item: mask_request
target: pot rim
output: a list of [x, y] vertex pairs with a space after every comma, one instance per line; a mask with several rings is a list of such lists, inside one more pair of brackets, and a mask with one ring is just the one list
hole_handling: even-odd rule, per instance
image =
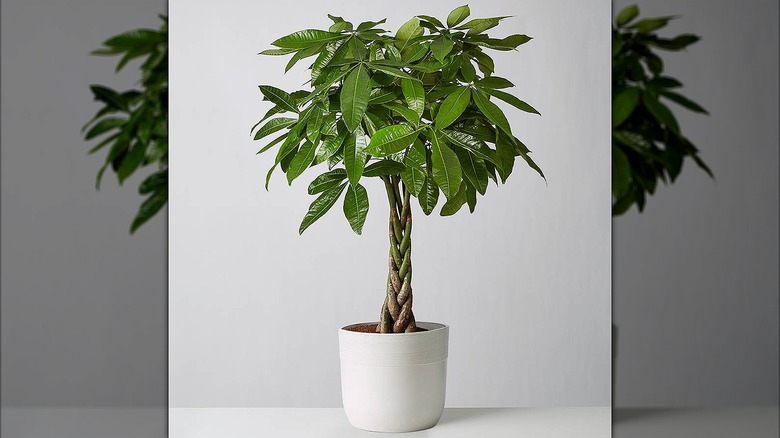
[[417, 325], [427, 329], [424, 331], [409, 333], [370, 333], [347, 330], [347, 328], [367, 324], [378, 324], [378, 321], [371, 321], [367, 322], [362, 322], [350, 324], [340, 328], [338, 331], [348, 333], [355, 336], [362, 335], [372, 336], [373, 335], [385, 335], [408, 336], [415, 336], [429, 334], [432, 332], [436, 332], [450, 328], [447, 324], [433, 322], [421, 321], [416, 322]]

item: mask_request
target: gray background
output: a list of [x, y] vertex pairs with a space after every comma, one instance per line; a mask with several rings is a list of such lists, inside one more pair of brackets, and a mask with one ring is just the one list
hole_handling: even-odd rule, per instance
[[[136, 177], [119, 190], [108, 178], [100, 194], [91, 189], [100, 157], [85, 157], [86, 147], [76, 130], [96, 109], [87, 92], [88, 84], [97, 82], [123, 86], [132, 82], [128, 75], [112, 78], [113, 60], [90, 58], [86, 53], [115, 32], [140, 26], [157, 27], [156, 14], [165, 11], [162, 1], [77, 0], [61, 1], [3, 0], [2, 11], [2, 405], [165, 405], [165, 219], [155, 219], [131, 238], [125, 233], [140, 199], [135, 194]], [[677, 112], [687, 134], [698, 144], [717, 175], [716, 183], [691, 166], [674, 187], [660, 190], [641, 217], [633, 212], [614, 222], [614, 322], [619, 326], [616, 401], [621, 406], [777, 404], [778, 262], [777, 5], [776, 1], [653, 0], [639, 3], [648, 14], [683, 13], [669, 33], [691, 31], [705, 37], [685, 54], [665, 56], [669, 72], [686, 82], [686, 93], [710, 109], [711, 118]]]
[[[169, 234], [169, 398], [171, 407], [237, 406], [252, 407], [341, 407], [337, 329], [352, 323], [377, 320], [384, 296], [387, 274], [387, 198], [379, 178], [362, 178], [372, 205], [361, 237], [350, 231], [340, 203], [299, 237], [297, 227], [313, 199], [305, 189], [324, 166], [307, 171], [289, 187], [279, 171], [265, 191], [262, 184], [276, 152], [255, 156], [264, 143], [253, 142], [248, 130], [271, 106], [262, 100], [257, 84], [269, 84], [293, 91], [309, 79], [305, 61], [283, 75], [287, 58], [255, 55], [277, 38], [299, 29], [329, 26], [328, 11], [358, 21], [388, 19], [382, 27], [393, 32], [415, 12], [445, 16], [463, 0], [396, 0], [392, 5], [352, 0], [332, 4], [311, 0], [288, 3], [259, 3], [253, 0], [178, 0], [171, 2], [171, 154]], [[490, 35], [529, 34], [535, 39], [515, 52], [493, 53], [497, 72], [518, 85], [511, 90], [540, 110], [541, 118], [504, 106], [507, 118], [547, 175], [548, 184], [520, 161], [505, 185], [491, 187], [472, 215], [466, 209], [451, 217], [426, 216], [413, 204], [414, 307], [416, 319], [450, 324], [447, 406], [608, 406], [610, 401], [610, 173], [609, 28], [597, 25], [609, 16], [609, 0], [490, 0], [473, 4], [473, 17], [512, 15]], [[267, 17], [263, 26], [256, 25], [259, 16]], [[294, 20], [277, 19], [294, 13]]]
[[[689, 162], [674, 187], [663, 187], [650, 199], [643, 215], [637, 215], [636, 210], [614, 221], [613, 246], [613, 322], [618, 326], [615, 401], [618, 406], [762, 405], [778, 403], [778, 6], [777, 0], [723, 1], [701, 0], [659, 0], [638, 2], [644, 16], [681, 15], [663, 34], [671, 36], [688, 31], [703, 38], [683, 53], [664, 55], [668, 73], [685, 83], [684, 94], [699, 102], [712, 113], [709, 117], [676, 110], [683, 131], [699, 148], [716, 175], [715, 182]], [[632, 3], [622, 0], [615, 3], [615, 9]]]
[[134, 64], [115, 77], [116, 58], [90, 57], [89, 52], [115, 33], [139, 27], [159, 27], [157, 14], [165, 12], [164, 1], [79, 0], [57, 1], [28, 0], [2, 1], [2, 406], [166, 406], [166, 228], [164, 211], [131, 237], [127, 230], [142, 198], [135, 192], [142, 175], [136, 175], [119, 188], [113, 175], [107, 172], [101, 192], [94, 191], [94, 180], [104, 155], [86, 156], [90, 146], [82, 140], [79, 130], [101, 105], [93, 101], [88, 86], [94, 82], [127, 89], [139, 78]]

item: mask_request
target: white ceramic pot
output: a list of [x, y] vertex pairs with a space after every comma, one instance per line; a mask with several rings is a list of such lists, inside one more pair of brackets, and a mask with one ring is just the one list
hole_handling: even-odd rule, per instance
[[339, 331], [342, 395], [344, 408], [348, 419], [353, 426], [365, 430], [379, 432], [408, 432], [430, 428], [436, 425], [444, 409], [446, 386], [446, 369], [449, 327], [444, 324], [417, 322], [418, 327], [428, 330], [414, 333], [385, 334], [354, 332], [343, 328]]

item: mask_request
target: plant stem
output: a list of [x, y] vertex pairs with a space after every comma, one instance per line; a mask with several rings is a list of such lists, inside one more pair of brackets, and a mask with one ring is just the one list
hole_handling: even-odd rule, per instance
[[390, 209], [388, 233], [390, 244], [388, 270], [387, 293], [381, 312], [380, 321], [377, 327], [377, 332], [384, 333], [396, 333], [413, 332], [417, 330], [414, 316], [412, 310], [412, 294], [411, 281], [412, 277], [411, 258], [411, 239], [412, 221], [410, 203], [410, 193], [401, 182], [400, 175], [382, 176], [388, 197]]

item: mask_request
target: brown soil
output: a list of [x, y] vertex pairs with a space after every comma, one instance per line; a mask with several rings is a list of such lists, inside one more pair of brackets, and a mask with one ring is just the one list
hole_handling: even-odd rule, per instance
[[[373, 333], [380, 334], [376, 332], [377, 324], [375, 323], [361, 323], [359, 324], [355, 324], [344, 327], [345, 330], [356, 332], [367, 333]], [[423, 328], [417, 327], [415, 331], [416, 332], [428, 331]]]

